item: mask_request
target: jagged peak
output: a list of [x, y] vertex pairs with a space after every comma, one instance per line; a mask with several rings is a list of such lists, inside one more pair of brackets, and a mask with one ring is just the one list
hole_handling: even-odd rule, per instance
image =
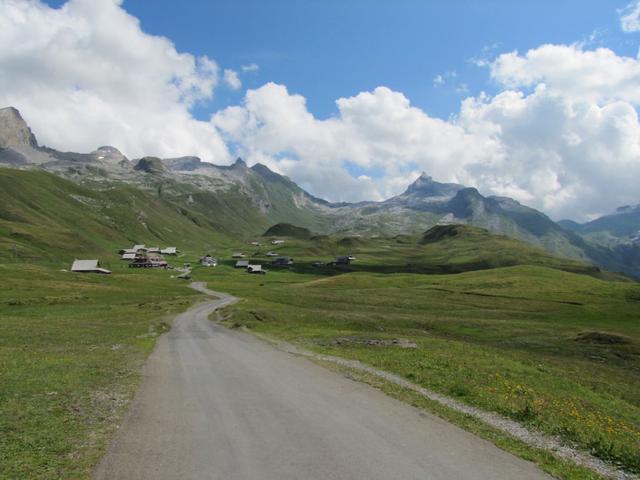
[[233, 164], [232, 167], [237, 168], [248, 168], [246, 163], [242, 158], [238, 157]]
[[419, 177], [412, 183], [409, 186], [403, 195], [427, 197], [450, 197], [456, 194], [460, 190], [466, 187], [452, 183], [440, 183], [433, 180], [432, 176], [423, 171]]
[[17, 109], [11, 106], [0, 109], [0, 148], [12, 148], [26, 146], [37, 148], [38, 144], [35, 136]]

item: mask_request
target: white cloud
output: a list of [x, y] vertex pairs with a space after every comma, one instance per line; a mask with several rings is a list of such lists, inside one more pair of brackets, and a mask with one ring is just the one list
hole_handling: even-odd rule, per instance
[[[197, 102], [211, 99], [219, 80], [219, 68], [213, 60], [179, 52], [168, 39], [143, 33], [137, 20], [122, 9], [120, 0], [73, 0], [56, 10], [37, 0], [0, 0], [0, 106], [12, 105], [20, 109], [42, 143], [65, 150], [88, 151], [102, 144], [112, 144], [131, 157], [146, 155], [174, 156], [194, 154], [218, 164], [232, 161], [226, 145], [233, 145], [249, 163], [261, 162], [288, 176], [316, 194], [334, 200], [382, 199], [398, 193], [423, 170], [439, 181], [452, 181], [478, 187], [484, 194], [506, 194], [558, 217], [582, 218], [640, 201], [636, 178], [640, 178], [640, 124], [637, 109], [640, 104], [640, 61], [603, 48], [587, 50], [585, 44], [541, 46], [522, 55], [513, 51], [482, 62], [502, 91], [493, 97], [483, 94], [463, 100], [459, 113], [445, 122], [412, 105], [403, 94], [383, 87], [336, 100], [337, 115], [326, 119], [316, 118], [307, 108], [305, 98], [273, 83], [246, 92], [243, 103], [215, 113], [209, 122], [195, 120], [189, 111]], [[230, 86], [241, 84], [236, 71], [225, 70], [222, 79]], [[244, 65], [240, 72], [256, 72], [258, 65]], [[442, 73], [441, 80], [446, 82], [453, 74]]]
[[[477, 139], [470, 136], [461, 128], [439, 119], [430, 117], [421, 110], [413, 107], [404, 95], [383, 87], [351, 97], [337, 100], [339, 116], [325, 120], [316, 119], [306, 108], [306, 101], [302, 96], [290, 94], [283, 85], [268, 84], [256, 90], [248, 90], [243, 107], [232, 107], [217, 113], [212, 120], [228, 140], [241, 145], [241, 152], [250, 163], [260, 161], [306, 185], [315, 193], [336, 200], [382, 199], [396, 193], [410, 182], [421, 168], [427, 170], [438, 179], [455, 181], [457, 176], [451, 165], [463, 165], [474, 160], [488, 160], [499, 153], [490, 139]], [[348, 164], [355, 165], [365, 171], [363, 179], [352, 178], [345, 170]]]
[[255, 63], [250, 63], [252, 64], [244, 65], [241, 68], [241, 69], [243, 73], [254, 73], [259, 71], [259, 67], [260, 66]]
[[38, 0], [0, 0], [0, 105], [19, 108], [43, 144], [67, 150], [88, 151], [106, 143], [115, 145], [129, 156], [154, 155], [168, 156], [194, 154], [213, 161], [226, 162], [231, 161], [225, 145], [211, 124], [193, 119], [188, 109], [197, 102], [211, 98], [218, 81], [218, 67], [212, 59], [178, 52], [170, 40], [143, 32], [137, 19], [120, 7], [122, 0], [71, 0], [59, 9], [53, 9]]
[[234, 90], [238, 90], [242, 87], [242, 83], [237, 72], [233, 70], [229, 69], [225, 69], [223, 75], [223, 79], [226, 84], [230, 88]]
[[457, 76], [457, 72], [455, 71], [449, 71], [442, 74], [438, 74], [433, 80], [433, 85], [437, 87], [443, 85], [449, 81], [456, 78]]
[[[553, 46], [545, 45], [522, 56], [514, 53], [502, 55], [491, 64], [493, 78], [505, 84], [506, 89], [492, 97], [485, 94], [465, 99], [458, 114], [448, 121], [440, 120], [413, 106], [404, 95], [384, 87], [337, 100], [338, 114], [328, 119], [317, 119], [307, 110], [304, 96], [290, 94], [284, 86], [271, 84], [247, 92], [244, 104], [218, 112], [212, 119], [225, 138], [237, 144], [250, 163], [260, 161], [300, 182], [314, 193], [335, 200], [381, 199], [400, 192], [422, 169], [440, 181], [452, 181], [478, 187], [483, 193], [510, 196], [559, 218], [568, 217], [584, 219], [595, 214], [608, 212], [620, 205], [640, 201], [637, 180], [640, 176], [640, 125], [636, 109], [638, 94], [631, 86], [637, 74], [637, 60], [617, 56], [609, 50], [583, 51], [574, 46]], [[352, 177], [345, 172], [355, 166], [358, 173]]]
[[623, 9], [619, 11], [620, 17], [621, 27], [623, 31], [628, 33], [640, 31], [640, 0], [635, 0], [630, 3]]
[[549, 89], [570, 98], [586, 100], [602, 104], [610, 101], [621, 100], [640, 105], [640, 61], [634, 58], [619, 56], [609, 49], [583, 50], [576, 45], [544, 45], [529, 51], [523, 56], [515, 52], [503, 54], [490, 64], [492, 78], [508, 88], [532, 87], [543, 82]]

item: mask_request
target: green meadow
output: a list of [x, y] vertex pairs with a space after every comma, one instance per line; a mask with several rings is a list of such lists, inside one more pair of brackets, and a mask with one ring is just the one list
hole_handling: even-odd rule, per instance
[[[501, 414], [561, 438], [631, 472], [640, 472], [640, 284], [571, 260], [560, 259], [528, 245], [474, 228], [456, 226], [434, 231], [430, 235], [387, 238], [339, 237], [287, 238], [285, 244], [276, 246], [260, 237], [221, 241], [204, 237], [201, 249], [190, 247], [185, 255], [168, 259], [174, 266], [196, 261], [199, 255], [208, 252], [222, 261], [216, 268], [195, 266], [192, 279], [242, 298], [238, 304], [221, 312], [222, 321], [231, 328], [242, 328], [318, 352], [362, 361], [469, 404]], [[63, 270], [73, 257], [64, 249], [54, 255], [55, 260], [39, 265], [10, 261], [0, 265], [0, 383], [0, 478], [18, 479], [88, 478], [140, 382], [140, 368], [159, 335], [168, 330], [174, 316], [202, 298], [174, 271], [132, 271], [107, 247], [85, 255], [106, 259], [113, 275], [78, 275]], [[502, 437], [484, 434], [496, 443], [541, 464], [560, 479], [600, 478], [535, 456]], [[244, 251], [252, 262], [264, 264], [270, 273], [253, 276], [233, 267], [233, 251]], [[296, 259], [292, 268], [269, 268], [266, 253], [272, 250]], [[327, 266], [336, 255], [354, 254], [358, 260], [347, 266]], [[455, 422], [478, 433], [483, 429], [460, 417]], [[124, 243], [125, 238], [115, 238], [104, 245]], [[261, 240], [263, 246], [249, 246], [247, 240]], [[437, 406], [420, 404], [437, 412]]]
[[[224, 322], [231, 328], [241, 327], [321, 353], [359, 360], [474, 406], [506, 416], [564, 440], [626, 470], [640, 473], [640, 285], [609, 274], [586, 270], [573, 274], [575, 264], [554, 263], [545, 257], [534, 259], [538, 265], [518, 265], [437, 275], [393, 272], [393, 253], [385, 263], [375, 263], [381, 244], [364, 242], [359, 246], [350, 246], [359, 260], [349, 267], [311, 267], [309, 262], [318, 256], [318, 250], [309, 256], [302, 241], [293, 241], [281, 250], [302, 255], [293, 269], [271, 269], [266, 276], [253, 276], [226, 266], [194, 271], [194, 278], [207, 280], [211, 288], [226, 291], [244, 299], [223, 313]], [[470, 247], [466, 258], [450, 245], [453, 258], [460, 258], [458, 266], [477, 262]], [[439, 252], [423, 250], [424, 269], [441, 263], [433, 260]], [[406, 261], [396, 264], [395, 271], [407, 269]]]
[[129, 271], [116, 264], [113, 275], [74, 274], [49, 267], [26, 265], [0, 265], [0, 403], [0, 479], [65, 479], [88, 478], [92, 467], [99, 459], [111, 434], [133, 395], [140, 378], [140, 367], [153, 347], [157, 336], [166, 331], [174, 315], [188, 307], [199, 296], [184, 283], [170, 282], [168, 271]]

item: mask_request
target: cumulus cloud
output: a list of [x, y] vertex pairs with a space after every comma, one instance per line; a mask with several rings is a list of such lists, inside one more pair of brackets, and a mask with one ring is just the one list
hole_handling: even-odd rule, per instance
[[583, 50], [576, 45], [544, 45], [535, 49], [529, 50], [524, 56], [514, 52], [500, 55], [490, 66], [492, 78], [508, 88], [517, 88], [530, 87], [543, 83], [550, 89], [569, 98], [594, 102], [602, 104], [611, 101], [622, 100], [638, 105], [640, 101], [640, 62], [634, 58], [619, 56], [608, 48], [599, 48], [595, 50]]
[[620, 11], [619, 10], [620, 17], [621, 27], [623, 31], [628, 33], [640, 31], [640, 0], [633, 1]]
[[54, 147], [85, 152], [105, 143], [114, 144], [129, 156], [156, 155], [166, 156], [196, 154], [213, 161], [230, 162], [226, 146], [210, 123], [195, 120], [189, 112], [194, 103], [212, 98], [218, 79], [218, 66], [212, 59], [179, 52], [169, 39], [144, 33], [137, 19], [121, 8], [122, 0], [71, 0], [56, 10], [37, 0], [0, 0], [0, 105], [19, 108], [42, 142]]
[[[429, 116], [421, 110], [412, 106], [404, 95], [383, 87], [351, 97], [336, 100], [339, 116], [323, 120], [315, 118], [307, 109], [304, 97], [290, 94], [284, 86], [271, 83], [257, 89], [248, 91], [243, 105], [231, 107], [217, 113], [212, 120], [228, 140], [241, 146], [239, 152], [251, 162], [261, 162], [308, 185], [312, 192], [332, 199], [349, 201], [385, 198], [400, 191], [424, 169], [443, 181], [457, 181], [456, 172], [452, 165], [463, 165], [472, 161], [489, 161], [492, 156], [500, 153], [490, 138], [475, 139], [458, 126]], [[363, 173], [356, 179], [346, 172], [349, 165], [358, 167]]]
[[225, 69], [223, 75], [223, 79], [226, 84], [230, 88], [234, 90], [238, 90], [242, 87], [242, 83], [237, 72], [233, 70], [229, 69]]
[[[583, 218], [640, 201], [636, 178], [640, 178], [640, 126], [637, 109], [640, 105], [640, 61], [603, 48], [588, 50], [585, 44], [540, 46], [523, 54], [512, 52], [475, 62], [487, 68], [500, 93], [493, 96], [480, 94], [463, 99], [459, 112], [447, 120], [436, 118], [414, 105], [402, 93], [383, 87], [336, 100], [337, 114], [325, 119], [315, 117], [307, 108], [306, 99], [273, 82], [246, 92], [242, 103], [214, 113], [209, 122], [195, 120], [190, 109], [199, 102], [211, 99], [219, 81], [220, 71], [214, 60], [177, 51], [170, 40], [143, 32], [138, 21], [121, 8], [121, 0], [71, 0], [57, 10], [38, 0], [0, 0], [0, 106], [12, 105], [20, 109], [42, 143], [65, 150], [88, 151], [102, 144], [113, 144], [132, 157], [145, 155], [176, 156], [194, 154], [214, 163], [230, 163], [229, 144], [250, 163], [260, 162], [288, 176], [315, 194], [334, 200], [382, 199], [401, 192], [423, 170], [440, 181], [451, 181], [477, 187], [485, 194], [508, 195], [557, 217]], [[238, 71], [223, 70], [222, 81], [232, 88], [241, 88]], [[241, 74], [258, 71], [257, 64], [240, 66]], [[623, 16], [632, 15], [631, 5]]]
[[640, 202], [636, 179], [640, 177], [640, 125], [636, 108], [639, 98], [631, 86], [637, 74], [638, 61], [614, 55], [610, 50], [583, 51], [575, 46], [555, 46], [545, 45], [522, 56], [515, 53], [502, 55], [490, 64], [492, 77], [503, 86], [503, 91], [493, 97], [483, 94], [465, 99], [458, 114], [446, 121], [431, 116], [415, 106], [401, 93], [383, 87], [336, 101], [338, 114], [327, 119], [317, 119], [308, 111], [304, 97], [292, 94], [282, 85], [270, 84], [248, 92], [242, 105], [222, 110], [213, 116], [212, 121], [227, 140], [239, 146], [239, 152], [251, 162], [262, 162], [300, 182], [314, 193], [335, 200], [359, 200], [384, 198], [399, 193], [422, 169], [441, 181], [452, 181], [478, 187], [483, 193], [510, 196], [559, 218], [570, 217], [581, 219], [610, 211], [622, 204]]

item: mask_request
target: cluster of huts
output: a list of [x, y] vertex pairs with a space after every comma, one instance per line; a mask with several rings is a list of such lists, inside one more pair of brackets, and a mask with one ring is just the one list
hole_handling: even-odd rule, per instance
[[129, 268], [167, 268], [168, 264], [163, 255], [170, 255], [174, 256], [178, 254], [178, 251], [176, 247], [167, 247], [163, 248], [157, 247], [148, 247], [143, 244], [140, 244], [128, 249], [122, 249], [118, 252], [121, 256], [121, 260], [129, 261]]
[[[238, 259], [235, 264], [235, 268], [241, 269], [239, 268], [245, 269], [247, 273], [256, 274], [266, 274], [267, 270], [264, 269], [262, 265], [257, 264], [253, 264], [248, 260], [241, 260], [246, 256], [242, 253], [235, 253], [232, 257]], [[293, 257], [285, 256], [280, 256], [271, 261], [270, 265], [274, 267], [284, 267], [293, 265], [294, 261]]]
[[[121, 260], [128, 261], [130, 268], [168, 268], [168, 264], [162, 255], [177, 255], [178, 251], [176, 247], [166, 247], [162, 249], [158, 247], [147, 247], [142, 244], [140, 245], [134, 245], [132, 248], [119, 250]], [[95, 259], [75, 259], [70, 269], [72, 272], [110, 274], [112, 272], [101, 265], [99, 260]]]

